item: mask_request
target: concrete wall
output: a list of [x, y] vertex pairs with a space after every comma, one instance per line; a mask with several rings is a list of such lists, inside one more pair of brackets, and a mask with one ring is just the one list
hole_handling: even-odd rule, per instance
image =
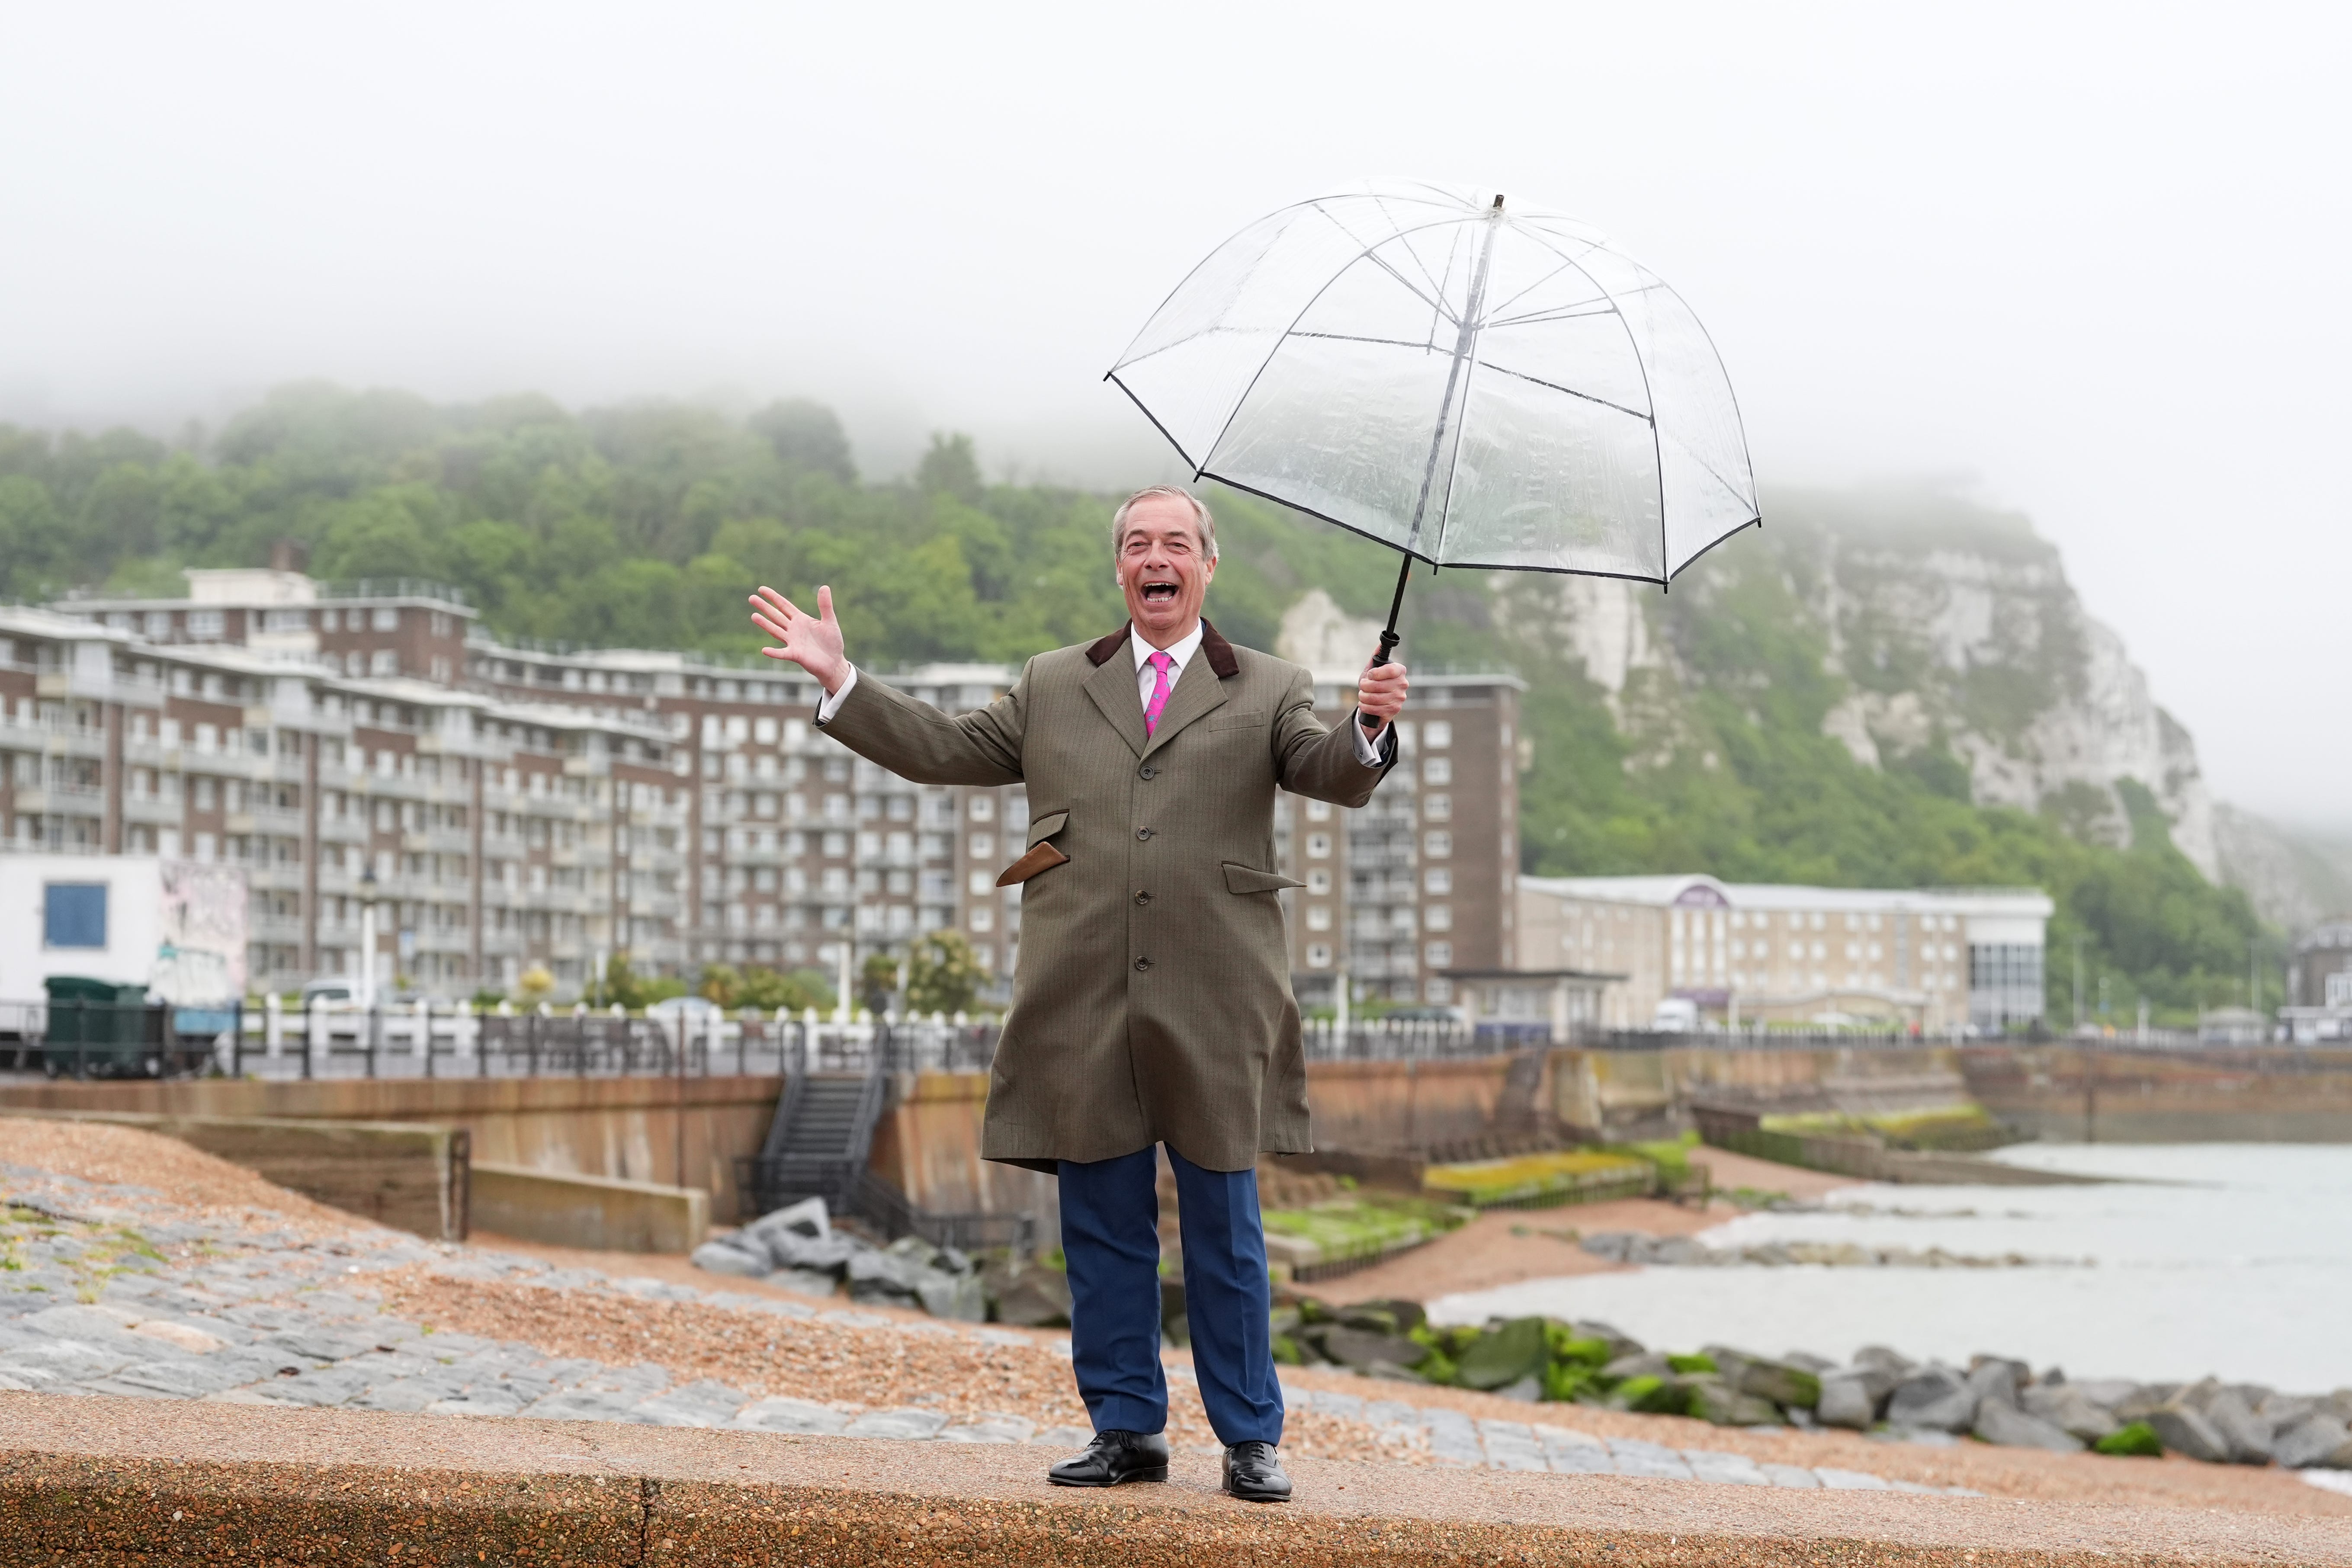
[[901, 1074], [894, 1087], [893, 1102], [876, 1130], [869, 1167], [919, 1205], [938, 1212], [1036, 1213], [1048, 1247], [1058, 1235], [1057, 1186], [1053, 1177], [1013, 1166], [985, 1162], [980, 1156], [988, 1074], [943, 1073]]
[[1679, 1047], [1655, 1051], [1558, 1050], [1551, 1054], [1552, 1113], [1562, 1126], [1591, 1135], [1617, 1138], [1678, 1132], [1690, 1125], [1687, 1107], [1692, 1100], [1723, 1099], [1801, 1109], [1871, 1111], [1920, 1109], [1964, 1103], [1969, 1091], [1952, 1047], [1878, 1049], [1815, 1047], [1781, 1049]]
[[477, 1231], [552, 1245], [599, 1250], [676, 1254], [688, 1253], [707, 1238], [709, 1224], [709, 1194], [700, 1189], [543, 1172], [509, 1165], [476, 1163], [471, 1172], [473, 1224]]
[[1957, 1054], [1970, 1093], [1993, 1114], [2050, 1139], [2121, 1142], [2352, 1142], [2352, 1049], [2251, 1047], [2192, 1051], [2115, 1049], [2070, 1045], [1969, 1047]]
[[[463, 1240], [467, 1233], [469, 1160], [466, 1131], [444, 1126], [355, 1121], [245, 1118], [82, 1111], [87, 1119], [130, 1125], [173, 1137], [322, 1204], [432, 1239]], [[26, 1112], [0, 1110], [0, 1117]]]
[[24, 1109], [113, 1110], [155, 1114], [427, 1122], [465, 1129], [475, 1158], [489, 1163], [703, 1189], [711, 1194], [711, 1213], [730, 1221], [735, 1212], [734, 1158], [757, 1152], [772, 1120], [782, 1080], [773, 1076], [697, 1078], [355, 1079], [299, 1081], [201, 1079], [141, 1082], [9, 1084], [0, 1087], [0, 1106]]

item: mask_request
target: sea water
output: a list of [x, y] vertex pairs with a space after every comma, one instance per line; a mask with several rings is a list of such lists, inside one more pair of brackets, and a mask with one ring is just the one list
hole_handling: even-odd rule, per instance
[[[1973, 1352], [1995, 1353], [2064, 1369], [2067, 1375], [2177, 1383], [2210, 1374], [2307, 1393], [2352, 1384], [2352, 1144], [2028, 1145], [1996, 1154], [2009, 1163], [2119, 1179], [2113, 1185], [2039, 1187], [1857, 1184], [1827, 1197], [1822, 1212], [1750, 1213], [1703, 1232], [1698, 1240], [1718, 1247], [1802, 1239], [2038, 1260], [2021, 1268], [1676, 1267], [1537, 1280], [1432, 1301], [1431, 1317], [1446, 1324], [1530, 1314], [1604, 1320], [1656, 1348], [1682, 1351], [1717, 1342], [1768, 1354], [1794, 1350], [1845, 1360], [1865, 1343], [1963, 1365]], [[1552, 1225], [1574, 1225], [1574, 1209], [1545, 1215]]]

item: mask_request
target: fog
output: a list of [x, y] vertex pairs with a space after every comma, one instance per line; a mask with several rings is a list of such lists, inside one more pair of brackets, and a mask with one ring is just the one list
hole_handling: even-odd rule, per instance
[[971, 430], [998, 471], [1115, 484], [1167, 475], [1169, 454], [1101, 374], [1182, 271], [1235, 227], [1280, 204], [1373, 173], [1493, 186], [1600, 226], [1678, 287], [1714, 332], [1742, 401], [1757, 469], [1768, 484], [1937, 476], [2030, 512], [2198, 742], [2218, 793], [2303, 821], [2352, 823], [2347, 637], [2352, 542], [2340, 489], [2347, 413], [2347, 25], [2341, 8], [1437, 5], [1080, 7], [37, 5], [17, 3], [0, 58], [0, 419], [44, 425], [217, 421], [274, 382], [316, 376], [456, 398], [532, 387], [574, 403], [633, 396], [820, 396], [841, 409], [868, 473], [903, 467], [932, 427]]

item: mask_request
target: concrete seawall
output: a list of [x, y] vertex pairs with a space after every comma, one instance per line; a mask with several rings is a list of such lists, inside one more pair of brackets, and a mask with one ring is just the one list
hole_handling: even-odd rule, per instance
[[1016, 1446], [895, 1444], [824, 1437], [490, 1418], [462, 1421], [396, 1415], [0, 1394], [0, 1562], [116, 1563], [150, 1560], [465, 1564], [1074, 1564], [1432, 1565], [1500, 1563], [1717, 1565], [1871, 1564], [1877, 1568], [2113, 1565], [2352, 1564], [2352, 1521], [2340, 1517], [1830, 1491], [1290, 1460], [1301, 1499], [1282, 1508], [1241, 1504], [1216, 1493], [1214, 1456], [1178, 1454], [1170, 1484], [1072, 1492], [1043, 1484], [1036, 1453]]
[[2271, 1047], [2186, 1051], [2051, 1046], [1975, 1046], [1958, 1053], [1969, 1093], [1995, 1116], [2050, 1139], [2119, 1142], [2352, 1142], [2352, 1050]]
[[0, 1107], [24, 1110], [117, 1111], [166, 1115], [430, 1123], [464, 1130], [474, 1159], [490, 1163], [701, 1189], [712, 1194], [712, 1216], [730, 1221], [736, 1210], [733, 1159], [757, 1151], [769, 1127], [782, 1081], [774, 1076], [581, 1078], [281, 1080], [182, 1079], [159, 1082], [21, 1083], [0, 1086]]

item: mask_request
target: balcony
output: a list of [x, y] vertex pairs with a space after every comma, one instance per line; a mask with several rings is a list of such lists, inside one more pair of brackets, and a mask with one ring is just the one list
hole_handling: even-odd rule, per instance
[[[184, 816], [183, 804], [179, 799], [152, 795], [128, 795], [122, 799], [123, 820], [132, 823], [177, 826]], [[20, 802], [24, 792], [19, 791]]]

